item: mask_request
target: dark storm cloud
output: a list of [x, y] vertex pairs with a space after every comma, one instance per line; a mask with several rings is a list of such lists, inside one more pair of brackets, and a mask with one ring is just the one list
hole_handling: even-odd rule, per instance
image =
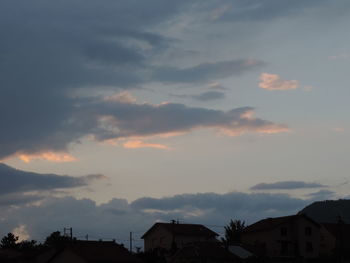
[[[254, 110], [250, 107], [245, 107], [233, 109], [229, 111], [224, 111], [201, 108], [188, 107], [182, 104], [167, 103], [156, 105], [146, 103], [142, 104], [101, 99], [97, 100], [93, 99], [85, 99], [87, 100], [76, 101], [76, 105], [70, 116], [64, 121], [58, 124], [53, 121], [47, 116], [49, 120], [43, 127], [51, 127], [50, 122], [54, 128], [48, 135], [46, 130], [36, 133], [31, 118], [24, 120], [28, 126], [28, 130], [22, 132], [25, 136], [21, 137], [21, 131], [17, 131], [13, 133], [9, 131], [2, 137], [8, 139], [3, 141], [0, 150], [0, 157], [5, 157], [17, 152], [24, 153], [29, 153], [37, 151], [52, 150], [62, 150], [68, 143], [78, 139], [86, 135], [93, 135], [97, 140], [101, 140], [134, 136], [149, 136], [177, 132], [188, 132], [194, 129], [203, 128], [216, 128], [225, 132], [230, 135], [238, 135], [233, 133], [251, 132], [268, 133], [287, 131], [287, 126], [280, 124], [276, 124], [270, 121], [246, 116]], [[39, 117], [38, 121], [46, 121]]]
[[8, 207], [13, 205], [18, 206], [19, 206], [37, 201], [41, 200], [46, 196], [35, 194], [30, 194], [18, 193], [11, 193], [9, 194], [0, 194], [0, 209], [3, 209], [4, 207]]
[[[71, 188], [83, 186], [87, 185], [91, 180], [100, 178], [100, 175], [90, 175], [82, 177], [62, 176], [54, 174], [41, 174], [37, 173], [18, 170], [4, 164], [0, 163], [0, 197], [3, 198], [0, 202], [6, 202], [3, 200], [10, 200], [13, 196], [7, 194], [16, 193], [20, 193], [32, 191], [51, 190], [65, 188]], [[15, 200], [19, 202], [23, 201], [23, 196], [16, 196]]]
[[186, 132], [198, 128], [215, 128], [222, 129], [229, 132], [256, 132], [285, 131], [287, 128], [283, 125], [275, 124], [269, 121], [257, 118], [246, 116], [252, 112], [253, 108], [249, 107], [236, 108], [229, 111], [224, 111], [201, 108], [188, 107], [182, 104], [167, 103], [156, 105], [146, 103], [142, 104], [116, 101], [98, 101], [88, 106], [89, 109], [95, 108], [95, 114], [100, 121], [99, 130], [94, 131], [94, 135], [100, 140], [122, 137], [139, 136], [146, 136], [177, 132]]
[[8, 212], [0, 223], [0, 229], [6, 233], [20, 225], [25, 225], [31, 237], [41, 239], [56, 230], [68, 226], [73, 227], [75, 235], [82, 236], [88, 234], [95, 239], [110, 237], [119, 240], [126, 239], [130, 231], [139, 232], [140, 236], [157, 221], [169, 222], [176, 217], [182, 222], [191, 223], [199, 223], [211, 225], [226, 225], [230, 219], [239, 219], [244, 220], [248, 223], [252, 223], [262, 218], [293, 214], [307, 205], [309, 201], [291, 197], [287, 195], [277, 194], [251, 194], [238, 192], [223, 194], [208, 193], [196, 194], [185, 194], [162, 198], [141, 198], [130, 203], [124, 199], [114, 199], [105, 204], [98, 205], [91, 200], [87, 199], [78, 200], [72, 197], [58, 198], [47, 198], [38, 205], [34, 206], [27, 206]]
[[290, 196], [282, 194], [270, 194], [264, 193], [256, 194], [252, 194], [236, 192], [224, 194], [207, 193], [175, 195], [177, 196], [162, 198], [141, 198], [134, 201], [131, 205], [135, 208], [139, 209], [174, 210], [189, 207], [202, 210], [213, 209], [219, 213], [224, 214], [228, 213], [231, 214], [235, 213], [237, 214], [241, 212], [244, 214], [248, 212], [251, 213], [265, 213], [273, 210], [281, 212], [284, 211], [290, 211], [301, 205], [303, 205], [305, 201], [298, 199], [291, 198]]
[[[92, 134], [102, 138], [109, 132], [99, 126], [98, 116], [108, 105], [100, 105], [102, 109], [89, 108], [90, 104], [84, 100], [75, 96], [77, 90], [85, 94], [92, 90], [102, 90], [104, 86], [119, 90], [134, 88], [142, 84], [157, 81], [179, 83], [203, 82], [238, 74], [260, 67], [264, 62], [253, 60], [231, 60], [200, 64], [185, 68], [177, 68], [170, 64], [153, 66], [154, 59], [176, 41], [157, 33], [152, 32], [152, 28], [169, 21], [179, 14], [191, 8], [195, 1], [168, 1], [158, 0], [142, 1], [138, 0], [122, 1], [107, 0], [102, 2], [93, 0], [65, 0], [61, 1], [45, 0], [22, 1], [16, 0], [5, 0], [1, 2], [0, 15], [0, 97], [0, 121], [1, 125], [0, 144], [0, 159], [19, 153], [31, 153], [47, 151], [65, 151], [68, 144], [75, 142], [85, 135]], [[203, 115], [194, 113], [201, 110], [187, 109], [183, 106], [169, 105], [161, 108], [161, 117], [171, 119], [171, 125], [185, 130], [196, 126], [207, 125]], [[149, 132], [136, 121], [136, 129], [122, 114], [132, 116], [132, 121], [146, 117], [142, 112], [140, 118], [134, 115], [143, 107], [139, 107], [134, 112], [123, 109], [119, 112], [114, 112], [122, 122], [123, 134], [140, 134]], [[188, 110], [191, 116], [180, 124], [177, 115], [183, 115]], [[171, 131], [173, 127], [162, 127], [153, 121], [161, 131], [152, 130], [151, 133], [159, 133], [165, 130]], [[211, 113], [211, 110], [202, 109], [203, 113]], [[149, 111], [159, 114], [155, 107]], [[162, 115], [168, 111], [169, 117]], [[208, 94], [201, 99], [209, 98]], [[202, 118], [196, 121], [195, 117]]]
[[290, 190], [294, 189], [313, 188], [321, 188], [326, 187], [328, 186], [317, 183], [312, 183], [300, 181], [280, 181], [282, 182], [268, 183], [261, 183], [254, 186], [249, 189], [254, 190], [284, 190], [282, 189]]

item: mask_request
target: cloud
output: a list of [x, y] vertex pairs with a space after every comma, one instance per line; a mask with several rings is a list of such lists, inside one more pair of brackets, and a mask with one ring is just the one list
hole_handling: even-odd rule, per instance
[[39, 201], [46, 197], [46, 195], [44, 194], [38, 194], [28, 193], [17, 192], [13, 193], [7, 193], [9, 194], [4, 193], [0, 193], [0, 208], [2, 209], [7, 208], [13, 206], [20, 206], [25, 204], [32, 203]]
[[190, 98], [195, 100], [204, 102], [214, 100], [224, 99], [225, 97], [225, 93], [218, 91], [209, 91], [194, 95], [178, 94], [170, 94], [171, 96], [181, 98]]
[[[25, 229], [27, 234], [32, 238], [41, 240], [52, 232], [71, 225], [76, 236], [84, 236], [88, 234], [91, 239], [107, 238], [114, 238], [121, 243], [128, 239], [129, 231], [137, 232], [140, 236], [157, 221], [170, 222], [171, 219], [178, 218], [180, 222], [193, 223], [199, 223], [209, 225], [226, 225], [230, 219], [242, 219], [248, 223], [252, 223], [261, 218], [293, 214], [307, 205], [309, 201], [290, 197], [291, 196], [280, 194], [248, 193], [233, 192], [224, 194], [209, 193], [191, 194], [184, 194], [161, 198], [140, 198], [132, 202], [116, 198], [106, 203], [98, 205], [93, 201], [88, 199], [79, 200], [72, 197], [56, 198], [48, 197], [37, 205], [27, 205], [7, 212], [0, 222], [0, 231], [4, 231], [3, 235], [14, 228]], [[223, 233], [223, 228], [215, 230]]]
[[286, 131], [288, 128], [284, 125], [278, 124], [262, 119], [252, 117], [253, 108], [249, 107], [236, 108], [229, 111], [224, 111], [202, 108], [188, 107], [182, 104], [168, 103], [164, 103], [156, 105], [148, 103], [121, 103], [117, 101], [92, 101], [85, 110], [83, 107], [82, 112], [96, 116], [96, 127], [92, 131], [97, 140], [104, 140], [116, 138], [138, 137], [139, 136], [143, 137], [174, 133], [188, 132], [200, 128], [215, 128], [221, 131], [230, 132], [239, 134], [248, 132], [269, 133]]
[[342, 127], [334, 127], [336, 128], [332, 128], [332, 131], [339, 133], [342, 133], [346, 131], [346, 129]]
[[265, 64], [264, 62], [258, 60], [246, 59], [240, 59], [238, 60], [232, 60], [215, 62], [207, 63], [203, 63], [192, 67], [181, 69], [169, 66], [170, 67], [162, 67], [154, 72], [153, 78], [159, 81], [169, 83], [183, 83], [202, 82], [206, 82], [241, 74], [247, 71], [250, 71], [259, 68]]
[[[229, 22], [246, 22], [250, 21], [262, 23], [264, 21], [268, 21], [282, 17], [291, 16], [310, 11], [314, 8], [318, 8], [324, 6], [327, 8], [327, 1], [323, 0], [311, 0], [307, 1], [299, 0], [284, 2], [276, 0], [272, 0], [258, 1], [260, 0], [242, 1], [237, 0], [231, 1], [218, 1], [222, 5], [218, 7], [216, 1], [214, 9], [209, 11], [209, 16], [211, 20]], [[343, 8], [348, 8], [347, 4], [343, 4]]]
[[199, 101], [206, 101], [217, 100], [225, 98], [225, 93], [217, 91], [207, 91], [209, 92], [205, 92], [198, 95], [193, 96], [193, 98]]
[[[228, 119], [217, 125], [209, 119], [213, 112], [209, 109], [194, 109], [183, 105], [169, 104], [165, 106], [143, 105], [133, 103], [126, 93], [100, 100], [96, 96], [91, 99], [92, 94], [105, 94], [139, 88], [144, 85], [156, 82], [179, 83], [211, 83], [222, 78], [234, 76], [260, 68], [265, 63], [258, 60], [229, 58], [222, 60], [199, 63], [195, 61], [191, 66], [159, 59], [168, 51], [174, 49], [179, 40], [170, 38], [158, 27], [193, 8], [193, 1], [180, 0], [167, 3], [159, 0], [118, 2], [111, 0], [106, 0], [103, 5], [95, 1], [67, 0], [58, 1], [48, 0], [35, 0], [23, 3], [17, 0], [3, 0], [0, 12], [1, 24], [0, 33], [3, 37], [0, 43], [0, 113], [1, 132], [0, 137], [0, 160], [16, 155], [26, 162], [36, 159], [55, 161], [73, 161], [74, 157], [67, 154], [70, 144], [77, 142], [85, 136], [93, 136], [98, 139], [128, 136], [132, 134], [143, 135], [169, 133], [216, 126], [233, 126], [227, 122], [237, 121], [232, 112], [218, 112], [213, 114]], [[223, 98], [223, 94], [210, 92], [197, 95], [194, 99], [204, 101]], [[264, 126], [270, 122], [257, 118], [255, 122], [251, 120], [242, 125], [248, 130], [253, 131], [255, 126]], [[114, 120], [113, 131], [103, 126], [108, 118]], [[150, 123], [155, 124], [155, 128], [148, 127], [143, 108], [148, 112]], [[155, 120], [157, 114], [167, 122], [163, 125]], [[238, 124], [245, 121], [238, 118]], [[182, 122], [179, 117], [185, 118]]]
[[288, 90], [297, 89], [298, 87], [298, 81], [294, 80], [282, 80], [280, 76], [276, 74], [262, 73], [260, 76], [260, 80], [259, 87], [263, 89], [270, 90]]
[[70, 162], [77, 161], [77, 159], [73, 156], [67, 153], [44, 152], [40, 153], [32, 154], [27, 154], [18, 152], [13, 156], [7, 157], [10, 158], [16, 157], [18, 158], [24, 162], [27, 163], [32, 162], [30, 161], [38, 159], [40, 160], [44, 160], [52, 162]]
[[[88, 185], [91, 180], [101, 179], [102, 175], [91, 175], [79, 177], [65, 176], [53, 174], [42, 174], [31, 172], [23, 171], [16, 169], [4, 164], [0, 163], [0, 199], [0, 203], [4, 203], [8, 202], [12, 199], [16, 199], [20, 203], [24, 201], [23, 198], [25, 196], [20, 194], [34, 191], [38, 191], [60, 189], [65, 189], [79, 187]], [[29, 196], [27, 197], [37, 199], [40, 197], [38, 195], [34, 196]], [[18, 193], [21, 195], [14, 195]]]
[[22, 224], [23, 225], [20, 225], [12, 230], [11, 233], [12, 233], [19, 238], [18, 241], [20, 242], [24, 240], [28, 240], [30, 236], [29, 235], [26, 229], [26, 226]]
[[336, 193], [333, 191], [322, 189], [324, 190], [319, 190], [319, 191], [307, 194], [307, 197], [311, 199], [319, 200], [323, 200], [330, 199], [334, 197]]
[[[253, 107], [243, 107], [225, 111], [203, 108], [189, 107], [183, 104], [169, 103], [154, 104], [146, 103], [137, 103], [125, 92], [120, 95], [110, 96], [103, 98], [85, 98], [75, 99], [75, 104], [67, 120], [62, 121], [60, 125], [49, 131], [44, 129], [39, 132], [42, 136], [22, 136], [18, 141], [7, 131], [0, 136], [0, 141], [3, 147], [0, 148], [0, 159], [17, 155], [25, 161], [29, 161], [34, 158], [42, 158], [55, 161], [73, 161], [73, 157], [67, 154], [60, 155], [56, 153], [66, 152], [69, 144], [77, 141], [85, 136], [92, 136], [98, 141], [122, 138], [138, 137], [161, 136], [165, 134], [179, 134], [205, 128], [216, 129], [230, 136], [234, 136], [249, 132], [256, 133], [270, 133], [283, 132], [288, 130], [287, 126], [251, 116], [253, 111]], [[203, 95], [207, 100], [211, 95], [207, 94]], [[31, 124], [29, 129], [33, 129]]]
[[130, 149], [145, 148], [153, 148], [166, 150], [164, 149], [170, 149], [166, 145], [150, 143], [147, 143], [140, 140], [136, 140], [132, 141], [128, 141], [123, 144], [123, 147], [126, 148]]
[[279, 181], [281, 182], [269, 183], [260, 183], [250, 188], [252, 190], [280, 190], [284, 189], [289, 190], [295, 189], [312, 188], [321, 188], [326, 187], [328, 186], [317, 183], [312, 183], [300, 181]]
[[210, 84], [209, 87], [210, 89], [217, 90], [225, 91], [229, 89], [225, 87], [224, 86], [217, 82], [214, 82]]

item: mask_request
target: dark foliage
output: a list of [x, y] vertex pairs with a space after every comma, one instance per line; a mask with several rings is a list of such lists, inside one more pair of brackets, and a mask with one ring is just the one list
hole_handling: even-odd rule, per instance
[[[44, 243], [44, 246], [53, 247], [59, 247], [63, 246], [67, 243], [72, 241], [72, 239], [70, 237], [63, 235], [58, 231], [54, 231], [56, 232], [51, 233], [46, 239]], [[73, 240], [76, 240], [74, 237]]]
[[239, 244], [241, 243], [241, 234], [243, 230], [245, 227], [245, 222], [240, 220], [230, 220], [230, 223], [226, 226], [225, 227], [225, 236], [226, 237], [222, 238], [222, 241], [226, 247], [230, 245]]
[[17, 242], [19, 238], [13, 234], [12, 233], [8, 233], [7, 235], [2, 238], [0, 243], [0, 247], [6, 249], [10, 249], [17, 248], [18, 246]]

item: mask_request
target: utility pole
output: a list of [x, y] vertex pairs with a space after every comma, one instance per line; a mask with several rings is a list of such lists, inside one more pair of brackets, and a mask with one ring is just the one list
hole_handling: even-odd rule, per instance
[[129, 241], [129, 250], [132, 254], [132, 232], [130, 232]]

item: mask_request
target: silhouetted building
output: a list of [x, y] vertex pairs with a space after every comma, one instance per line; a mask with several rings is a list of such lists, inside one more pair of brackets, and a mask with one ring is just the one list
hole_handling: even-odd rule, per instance
[[264, 219], [257, 222], [245, 228], [242, 233], [242, 243], [254, 248], [256, 254], [267, 257], [296, 258], [300, 257], [307, 258], [312, 258], [319, 257], [320, 253], [320, 232], [321, 226], [310, 218], [304, 215], [291, 215], [293, 216], [288, 216]]
[[168, 250], [181, 248], [185, 245], [195, 242], [217, 242], [216, 237], [219, 235], [201, 224], [181, 224], [174, 222], [170, 223], [156, 223], [140, 238], [144, 239], [144, 247], [145, 251], [149, 251], [155, 249], [161, 249]]
[[218, 242], [197, 242], [190, 244], [186, 245], [181, 248], [173, 255], [169, 261], [171, 263], [233, 263], [240, 262], [240, 260], [237, 256], [225, 249], [222, 243]]
[[137, 257], [129, 252], [126, 248], [112, 241], [74, 241], [67, 244], [60, 248], [52, 249], [42, 253], [32, 262], [41, 263], [83, 263], [141, 263], [141, 260]]

